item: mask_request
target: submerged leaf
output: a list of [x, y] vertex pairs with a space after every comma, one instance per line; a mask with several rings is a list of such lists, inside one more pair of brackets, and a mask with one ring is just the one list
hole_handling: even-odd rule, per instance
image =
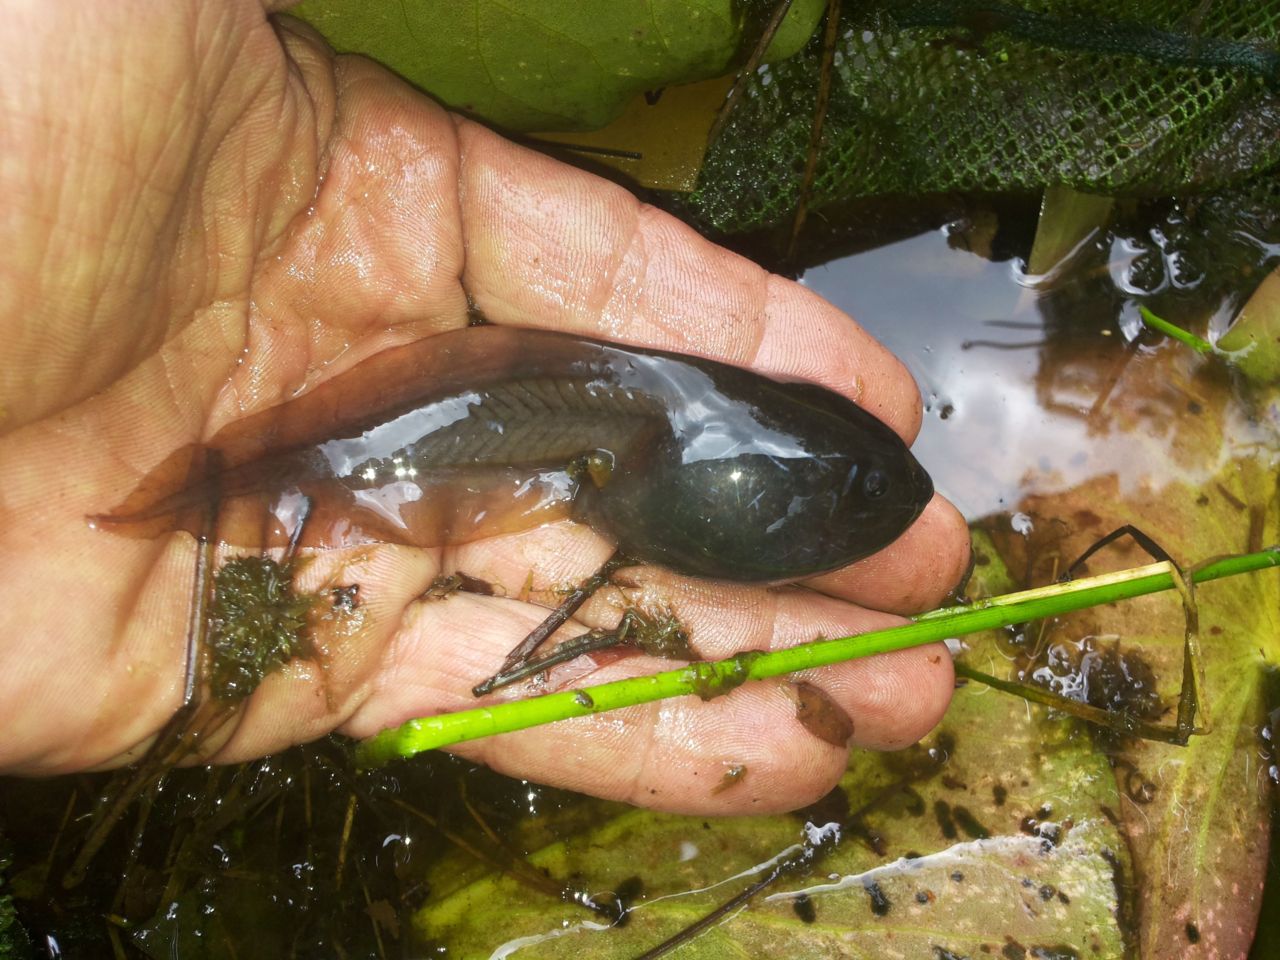
[[[1134, 855], [1139, 903], [1138, 929], [1143, 958], [1180, 957], [1188, 943], [1211, 937], [1223, 957], [1244, 957], [1251, 939], [1261, 894], [1268, 842], [1269, 804], [1265, 772], [1252, 760], [1264, 716], [1264, 672], [1280, 658], [1280, 595], [1274, 574], [1267, 573], [1204, 585], [1196, 591], [1212, 731], [1183, 747], [1126, 739], [1115, 751], [1115, 774], [1124, 799], [1116, 810]], [[1253, 523], [1249, 504], [1268, 511], [1265, 526], [1275, 536], [1274, 471], [1249, 458], [1230, 465], [1229, 474], [1206, 490], [1173, 482], [1145, 503], [1122, 497], [1113, 479], [1104, 479], [1053, 497], [1030, 499], [1021, 506], [1041, 530], [1069, 524], [1073, 532], [1056, 546], [1067, 560], [1121, 522], [1135, 523], [1178, 557], [1195, 558], [1245, 549]], [[1162, 678], [1169, 722], [1182, 668], [1183, 614], [1177, 599], [1150, 597], [1066, 616], [1050, 635], [1076, 643], [1087, 637], [1116, 637], [1126, 652], [1137, 653]], [[1130, 554], [1115, 561], [1118, 566], [1140, 558]]]
[[[860, 816], [842, 817], [843, 841], [808, 874], [785, 877], [682, 949], [680, 956], [881, 957], [890, 941], [900, 956], [935, 956], [935, 948], [960, 956], [996, 955], [1011, 942], [1029, 951], [1071, 943], [1088, 956], [1122, 957], [1124, 941], [1117, 923], [1118, 891], [1128, 890], [1127, 851], [1107, 813], [1119, 803], [1104, 762], [1062, 723], [1036, 756], [1022, 754], [1021, 739], [1044, 729], [1015, 699], [964, 691], [933, 745], [948, 756], [927, 781], [915, 782], [904, 756], [859, 754], [841, 786], [844, 807], [880, 802]], [[633, 957], [686, 927], [766, 874], [781, 857], [798, 854], [807, 832], [801, 820], [787, 816], [713, 820], [631, 811], [533, 853], [530, 861], [558, 877], [580, 876], [591, 893], [638, 885], [643, 891], [624, 925], [615, 927], [583, 910], [532, 895], [509, 876], [489, 872], [459, 887], [418, 913], [419, 932], [464, 956], [557, 957]], [[811, 813], [812, 830], [825, 826], [828, 818]], [[448, 878], [456, 865], [444, 863], [438, 873]]]

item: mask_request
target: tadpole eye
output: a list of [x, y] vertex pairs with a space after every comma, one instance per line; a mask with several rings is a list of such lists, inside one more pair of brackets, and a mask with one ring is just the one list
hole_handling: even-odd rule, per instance
[[887, 493], [889, 489], [889, 479], [886, 473], [879, 469], [872, 469], [865, 476], [863, 482], [863, 491], [865, 496], [871, 499], [878, 499]]

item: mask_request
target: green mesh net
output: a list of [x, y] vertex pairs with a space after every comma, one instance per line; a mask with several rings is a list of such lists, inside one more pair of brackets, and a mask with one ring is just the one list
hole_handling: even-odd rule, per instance
[[[1280, 0], [1024, 0], [996, 3], [961, 0], [846, 0], [833, 70], [831, 100], [809, 207], [876, 196], [965, 191], [1037, 190], [1053, 184], [1115, 195], [1153, 196], [1236, 187], [1254, 178], [1269, 182], [1280, 158]], [[822, 51], [820, 34], [801, 55], [756, 73], [707, 161], [686, 211], [706, 227], [724, 233], [756, 230], [787, 221], [794, 211], [810, 138]]]

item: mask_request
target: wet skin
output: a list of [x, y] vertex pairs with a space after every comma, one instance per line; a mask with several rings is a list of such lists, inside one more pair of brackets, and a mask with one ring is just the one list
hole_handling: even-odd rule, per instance
[[106, 529], [148, 538], [180, 529], [199, 536], [212, 516], [215, 538], [243, 547], [263, 548], [298, 534], [302, 545], [332, 547], [379, 541], [428, 548], [460, 544], [573, 516], [615, 542], [627, 556], [692, 576], [748, 582], [776, 582], [830, 571], [878, 551], [903, 534], [933, 496], [932, 482], [896, 433], [842, 395], [812, 384], [780, 382], [731, 365], [539, 331], [485, 326], [462, 329], [374, 356], [301, 397], [234, 424], [203, 445], [183, 448], [153, 471], [119, 508], [93, 521]]
[[[920, 424], [920, 394], [904, 368], [851, 319], [804, 288], [717, 247], [616, 185], [551, 160], [448, 113], [366, 59], [334, 56], [312, 33], [250, 1], [126, 0], [93, 6], [93, 18], [59, 5], [17, 6], [12, 30], [0, 32], [6, 80], [0, 106], [4, 193], [0, 395], [0, 770], [38, 775], [120, 764], [142, 753], [180, 704], [195, 547], [189, 534], [133, 539], [88, 529], [83, 517], [116, 506], [167, 456], [317, 389], [365, 359], [466, 326], [471, 305], [497, 324], [553, 331], [724, 361], [772, 377], [814, 381], [855, 401], [909, 441]], [[565, 520], [441, 549], [384, 543], [310, 551], [297, 585], [308, 592], [358, 584], [357, 629], [329, 638], [315, 660], [296, 660], [261, 684], [229, 737], [205, 745], [213, 762], [242, 761], [335, 731], [360, 739], [405, 719], [474, 705], [470, 690], [547, 612], [520, 594], [531, 570], [536, 590], [582, 580], [614, 549], [587, 525]], [[690, 697], [477, 742], [457, 752], [513, 775], [670, 810], [734, 814], [791, 808], [821, 797], [846, 769], [847, 752], [808, 733], [779, 684], [752, 683], [709, 703]], [[966, 527], [958, 513], [938, 495], [903, 535], [877, 554], [791, 587], [683, 577], [655, 564], [629, 570], [625, 595], [668, 611], [686, 626], [699, 656], [713, 658], [882, 627], [939, 602], [967, 565]], [[945, 708], [954, 680], [946, 650], [926, 647], [806, 673], [854, 720], [854, 746], [897, 748], [927, 732]], [[661, 669], [660, 660], [587, 658], [552, 672], [556, 686], [605, 681]], [[422, 599], [436, 578], [461, 570], [500, 587], [505, 597], [455, 593], [443, 601]], [[617, 624], [617, 589], [585, 606], [566, 631]], [[733, 790], [712, 793], [725, 771], [743, 765], [751, 775]]]

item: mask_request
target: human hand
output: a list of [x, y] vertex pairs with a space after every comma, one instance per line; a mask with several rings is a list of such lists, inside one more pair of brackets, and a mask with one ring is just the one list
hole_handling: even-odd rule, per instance
[[[811, 379], [848, 394], [909, 439], [920, 425], [919, 393], [902, 366], [842, 314], [796, 284], [767, 274], [609, 183], [509, 143], [481, 126], [454, 118], [367, 60], [334, 56], [304, 26], [271, 19], [258, 3], [132, 3], [36, 7], [6, 16], [0, 110], [0, 179], [8, 214], [0, 223], [0, 328], [6, 348], [0, 390], [0, 770], [41, 775], [123, 763], [140, 755], [180, 703], [195, 546], [185, 533], [143, 542], [89, 529], [84, 517], [112, 508], [168, 453], [311, 387], [381, 350], [466, 324], [469, 300], [491, 320], [712, 357], [782, 377]], [[458, 569], [518, 594], [528, 578], [543, 586], [582, 579], [603, 561], [611, 547], [585, 527], [566, 522], [441, 551], [389, 546], [323, 551], [300, 575], [300, 586], [358, 581], [364, 616], [361, 629], [267, 678], [207, 759], [232, 763], [336, 731], [361, 739], [408, 718], [473, 706], [470, 690], [547, 611], [515, 599], [460, 594], [430, 603], [419, 598], [436, 576]], [[844, 771], [846, 752], [807, 733], [779, 683], [756, 683], [707, 704], [689, 697], [466, 744], [456, 751], [506, 773], [662, 809], [719, 814], [787, 809], [821, 796]], [[967, 564], [966, 526], [953, 508], [937, 497], [904, 537], [878, 555], [799, 587], [765, 588], [692, 581], [657, 569], [628, 570], [628, 595], [670, 607], [707, 659], [877, 628], [939, 601]], [[888, 749], [912, 743], [939, 719], [953, 686], [949, 656], [932, 646], [808, 673], [851, 716], [854, 745]], [[580, 661], [552, 673], [553, 685], [584, 685], [655, 670], [659, 662], [641, 656]], [[607, 592], [581, 611], [580, 626], [612, 625], [619, 613]], [[734, 789], [714, 792], [726, 768], [743, 763], [751, 775]]]

